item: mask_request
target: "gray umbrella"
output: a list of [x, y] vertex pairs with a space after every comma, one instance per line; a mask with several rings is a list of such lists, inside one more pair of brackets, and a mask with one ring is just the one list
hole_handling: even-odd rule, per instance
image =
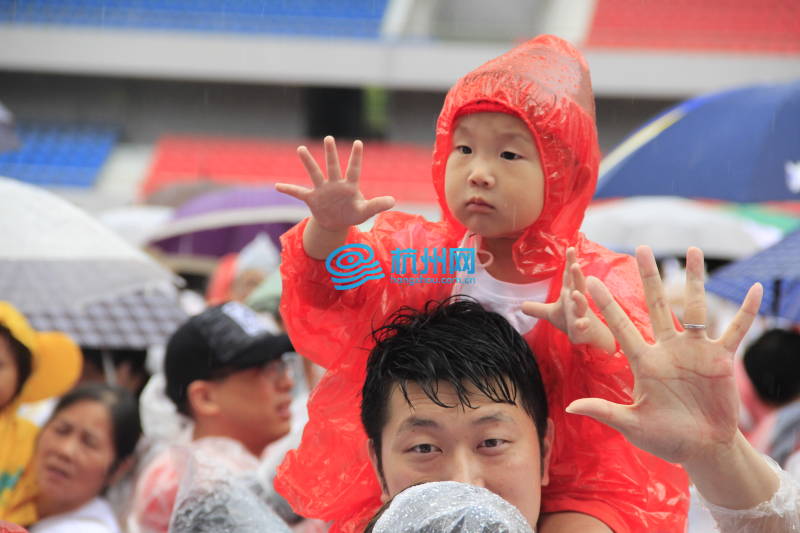
[[110, 349], [139, 349], [144, 350], [152, 346], [166, 344], [169, 337], [188, 317], [179, 305], [175, 291], [139, 291], [106, 300], [97, 301], [79, 308], [53, 308], [27, 312], [26, 316], [35, 329], [47, 331], [62, 331], [68, 334], [83, 347]]
[[0, 300], [9, 301], [24, 313], [61, 309], [80, 309], [85, 305], [140, 291], [170, 290], [177, 278], [145, 254], [130, 245], [85, 212], [47, 191], [12, 179], [0, 178], [0, 284]]

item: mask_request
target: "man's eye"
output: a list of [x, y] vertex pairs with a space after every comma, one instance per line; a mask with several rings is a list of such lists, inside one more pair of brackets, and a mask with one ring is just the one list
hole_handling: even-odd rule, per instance
[[509, 442], [503, 439], [487, 439], [482, 441], [479, 447], [488, 448], [495, 448]]
[[425, 454], [429, 454], [434, 452], [438, 449], [436, 447], [430, 444], [420, 444], [412, 447], [410, 450], [416, 453]]
[[471, 154], [473, 150], [469, 147], [464, 145], [460, 145], [456, 147], [456, 151], [457, 151], [462, 154]]
[[510, 151], [503, 151], [500, 155], [501, 158], [509, 160], [515, 160], [521, 158], [521, 156], [520, 155]]

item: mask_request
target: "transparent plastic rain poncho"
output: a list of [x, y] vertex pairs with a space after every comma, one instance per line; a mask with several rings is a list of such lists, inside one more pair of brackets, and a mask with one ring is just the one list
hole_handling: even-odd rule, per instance
[[170, 533], [214, 533], [225, 532], [248, 533], [291, 533], [289, 527], [269, 506], [267, 493], [257, 477], [259, 462], [235, 441], [224, 438], [206, 438], [203, 447], [186, 448], [185, 468], [178, 493], [169, 529]]
[[518, 509], [487, 489], [451, 481], [427, 483], [411, 487], [398, 494], [376, 522], [371, 533], [533, 533], [531, 528]]
[[783, 470], [769, 457], [763, 456], [770, 466], [780, 478], [780, 485], [778, 489], [769, 501], [764, 502], [753, 508], [744, 510], [732, 510], [709, 503], [700, 496], [700, 500], [710, 512], [716, 523], [720, 533], [800, 533], [800, 483]]
[[[588, 240], [578, 231], [596, 183], [599, 158], [592, 91], [586, 62], [571, 45], [553, 36], [541, 36], [519, 46], [461, 78], [449, 92], [437, 123], [432, 179], [445, 219], [437, 223], [399, 212], [381, 213], [368, 233], [351, 228], [346, 243], [369, 244], [384, 273], [391, 273], [392, 249], [458, 248], [467, 231], [448, 211], [444, 193], [445, 164], [452, 147], [452, 129], [458, 114], [486, 109], [502, 109], [521, 118], [530, 128], [538, 149], [544, 173], [544, 205], [541, 215], [514, 243], [513, 255], [517, 268], [533, 281], [551, 279], [548, 302], [558, 298], [567, 246], [575, 246], [582, 271], [603, 280], [646, 339], [653, 339], [637, 268], [631, 257], [613, 253]], [[360, 401], [366, 361], [372, 343], [369, 332], [403, 304], [421, 309], [427, 300], [449, 297], [453, 286], [444, 283], [408, 284], [390, 283], [388, 275], [348, 290], [335, 290], [324, 262], [307, 257], [301, 240], [307, 220], [283, 235], [281, 312], [296, 350], [328, 370], [309, 400], [309, 421], [300, 447], [287, 455], [274, 484], [301, 515], [335, 521], [332, 531], [359, 532], [380, 504], [380, 487], [367, 456], [366, 438], [360, 422]], [[688, 482], [683, 470], [633, 447], [618, 432], [589, 418], [565, 413], [566, 406], [577, 398], [596, 397], [629, 404], [633, 378], [623, 353], [607, 354], [584, 345], [572, 346], [564, 334], [542, 320], [525, 337], [540, 364], [556, 431], [549, 474], [551, 482], [543, 489], [542, 512], [579, 511], [599, 518], [617, 533], [652, 531], [683, 531], [688, 507]]]

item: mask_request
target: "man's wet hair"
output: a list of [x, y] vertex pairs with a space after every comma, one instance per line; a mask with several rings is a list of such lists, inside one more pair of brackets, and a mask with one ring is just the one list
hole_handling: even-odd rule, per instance
[[[421, 311], [406, 306], [393, 313], [384, 325], [372, 332], [375, 344], [368, 359], [365, 382], [362, 391], [361, 419], [366, 433], [376, 451], [378, 471], [382, 474], [382, 464], [380, 455], [382, 430], [387, 422], [389, 399], [396, 384], [410, 406], [408, 383], [415, 383], [433, 403], [446, 408], [473, 408], [469, 391], [472, 387], [494, 402], [520, 405], [533, 420], [539, 437], [540, 449], [544, 454], [543, 438], [546, 434], [548, 413], [546, 395], [538, 365], [527, 343], [506, 319], [497, 313], [486, 310], [474, 299], [458, 296], [439, 301], [429, 301]], [[450, 384], [456, 392], [459, 405], [446, 404], [438, 396], [441, 382]]]

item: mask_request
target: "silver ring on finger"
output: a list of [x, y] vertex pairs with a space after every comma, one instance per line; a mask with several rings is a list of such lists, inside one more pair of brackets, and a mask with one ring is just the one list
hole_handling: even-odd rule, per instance
[[689, 330], [704, 330], [708, 327], [704, 324], [690, 323], [683, 323], [683, 325], [684, 329]]

